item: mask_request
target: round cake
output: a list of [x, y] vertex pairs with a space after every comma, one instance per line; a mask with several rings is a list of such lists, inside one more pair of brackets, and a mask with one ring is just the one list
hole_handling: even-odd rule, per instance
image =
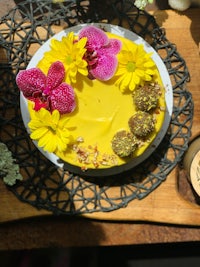
[[155, 51], [141, 38], [131, 32], [117, 26], [102, 24], [88, 24], [73, 27], [59, 33], [50, 39], [36, 52], [26, 70], [20, 71], [15, 79], [21, 94], [21, 108], [23, 119], [31, 138], [44, 155], [57, 165], [75, 173], [96, 176], [116, 174], [127, 170], [136, 166], [149, 156], [156, 148], [164, 136], [169, 124], [172, 107], [172, 93], [170, 79], [162, 61]]

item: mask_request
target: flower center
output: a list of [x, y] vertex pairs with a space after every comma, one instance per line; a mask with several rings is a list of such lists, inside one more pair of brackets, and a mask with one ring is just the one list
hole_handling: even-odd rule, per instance
[[52, 123], [48, 128], [53, 134], [56, 134], [56, 131], [57, 125]]
[[[51, 90], [50, 86], [46, 86], [46, 87], [43, 91], [43, 92], [45, 95], [49, 95]], [[43, 94], [43, 96], [44, 96], [44, 95]]]
[[90, 50], [86, 51], [85, 55], [85, 59], [87, 62], [89, 66], [91, 66], [97, 63], [98, 61], [98, 55], [96, 51], [94, 50]]
[[130, 61], [128, 62], [126, 67], [128, 72], [134, 72], [136, 68], [136, 66], [135, 62]]
[[66, 60], [66, 64], [69, 65], [71, 64], [73, 60], [72, 59], [71, 55], [67, 55]]

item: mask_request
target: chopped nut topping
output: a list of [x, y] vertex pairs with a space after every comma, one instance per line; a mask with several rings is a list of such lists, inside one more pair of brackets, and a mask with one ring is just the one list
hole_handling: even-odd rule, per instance
[[84, 138], [80, 136], [80, 137], [77, 138], [77, 142], [81, 143], [84, 142]]
[[92, 163], [95, 168], [99, 168], [100, 165], [105, 166], [110, 166], [117, 165], [118, 161], [117, 162], [117, 157], [114, 155], [109, 155], [105, 154], [101, 155], [99, 150], [98, 149], [97, 145], [91, 146], [93, 145], [89, 145], [88, 147], [81, 146], [80, 144], [74, 144], [73, 147], [73, 151], [76, 153], [77, 157], [77, 161], [84, 165], [80, 168], [84, 171], [88, 170], [87, 169], [87, 165]]

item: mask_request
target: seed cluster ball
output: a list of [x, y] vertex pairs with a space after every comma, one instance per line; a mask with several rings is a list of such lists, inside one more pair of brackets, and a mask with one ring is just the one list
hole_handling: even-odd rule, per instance
[[158, 84], [146, 84], [146, 85], [138, 87], [133, 93], [133, 101], [137, 109], [143, 111], [147, 111], [147, 112], [157, 107], [160, 94], [160, 88]]
[[132, 134], [131, 133], [124, 130], [120, 130], [122, 131], [117, 132], [114, 136], [112, 140], [112, 148], [115, 153], [120, 157], [125, 157], [129, 156], [134, 152], [137, 147], [137, 138]]
[[155, 124], [153, 117], [151, 114], [143, 111], [138, 111], [130, 118], [128, 122], [131, 132], [135, 135], [139, 137], [146, 137], [154, 130]]

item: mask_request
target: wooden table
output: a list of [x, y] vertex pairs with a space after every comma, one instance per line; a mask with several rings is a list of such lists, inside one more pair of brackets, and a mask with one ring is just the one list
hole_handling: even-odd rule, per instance
[[[75, 217], [71, 218], [63, 216], [57, 217], [52, 215], [47, 211], [37, 209], [27, 204], [21, 202], [10, 192], [6, 188], [4, 184], [0, 180], [0, 198], [1, 202], [0, 211], [0, 249], [24, 249], [46, 247], [54, 246], [59, 247], [74, 246], [119, 245], [174, 242], [193, 241], [200, 241], [200, 207], [193, 203], [193, 198], [190, 187], [187, 182], [178, 189], [178, 178], [182, 177], [184, 181], [187, 181], [184, 172], [180, 172], [177, 166], [170, 174], [166, 181], [147, 197], [143, 201], [135, 200], [126, 207], [113, 212], [92, 214], [82, 217]], [[198, 95], [200, 88], [200, 60], [199, 53], [200, 31], [200, 21], [199, 19], [200, 9], [190, 9], [182, 13], [170, 10], [159, 10], [152, 12], [156, 19], [159, 25], [166, 29], [166, 36], [170, 42], [176, 44], [178, 52], [185, 60], [190, 72], [191, 80], [188, 84], [188, 90], [192, 92], [195, 106], [194, 113], [194, 118], [192, 130], [192, 137], [196, 136], [199, 132], [200, 126], [200, 112]]]

